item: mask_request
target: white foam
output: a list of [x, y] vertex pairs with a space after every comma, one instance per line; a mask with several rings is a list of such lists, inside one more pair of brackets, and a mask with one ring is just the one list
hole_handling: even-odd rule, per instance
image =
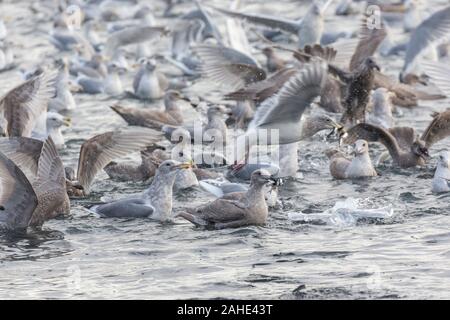
[[302, 222], [312, 222], [317, 221], [339, 227], [347, 227], [356, 225], [357, 221], [363, 219], [389, 219], [395, 216], [394, 211], [391, 205], [379, 208], [363, 208], [360, 199], [349, 198], [344, 201], [339, 201], [331, 208], [322, 213], [315, 214], [293, 213], [288, 213], [288, 218], [293, 221]]

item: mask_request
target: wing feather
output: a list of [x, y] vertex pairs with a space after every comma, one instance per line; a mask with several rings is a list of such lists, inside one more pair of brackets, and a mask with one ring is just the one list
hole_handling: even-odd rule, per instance
[[307, 65], [300, 71], [289, 79], [276, 96], [276, 99], [270, 99], [265, 101], [260, 107], [255, 115], [255, 123], [258, 127], [275, 123], [295, 122], [299, 122], [305, 109], [310, 105], [317, 96], [319, 96], [326, 82], [327, 76], [327, 64], [318, 60]]
[[129, 128], [97, 135], [83, 143], [81, 147], [78, 168], [78, 181], [84, 187], [85, 192], [89, 192], [90, 186], [96, 174], [104, 168], [107, 164], [113, 160], [144, 149], [150, 145], [157, 143], [162, 138], [162, 134], [154, 130], [148, 128], [134, 127], [127, 127]]
[[30, 137], [33, 129], [39, 116], [46, 110], [49, 100], [55, 95], [55, 88], [54, 84], [57, 74], [56, 72], [47, 72], [45, 71], [35, 77], [21, 84], [7, 93], [0, 101], [0, 107], [4, 109], [4, 115], [7, 122], [7, 135], [11, 137]]
[[10, 230], [22, 229], [26, 229], [34, 211], [38, 204], [37, 197], [29, 181], [18, 167], [9, 159], [1, 153], [0, 154], [0, 226]]

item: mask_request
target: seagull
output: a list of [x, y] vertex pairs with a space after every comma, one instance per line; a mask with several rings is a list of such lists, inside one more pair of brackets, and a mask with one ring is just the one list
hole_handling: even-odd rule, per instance
[[201, 62], [200, 67], [200, 72], [203, 78], [210, 81], [218, 87], [226, 88], [231, 91], [238, 90], [252, 83], [258, 82], [266, 78], [266, 73], [255, 59], [241, 52], [231, 48], [222, 46], [204, 44], [195, 46], [194, 51], [199, 57]]
[[57, 61], [57, 65], [60, 67], [56, 81], [55, 79], [56, 95], [49, 102], [48, 106], [48, 110], [58, 112], [76, 109], [76, 104], [75, 100], [71, 91], [71, 87], [69, 81], [69, 70], [68, 63], [67, 59], [64, 58]]
[[450, 153], [447, 151], [442, 151], [439, 155], [437, 167], [432, 182], [432, 193], [445, 193], [450, 192]]
[[406, 54], [402, 71], [400, 75], [401, 80], [405, 79], [408, 74], [413, 73], [418, 58], [423, 54], [425, 50], [438, 43], [446, 39], [450, 33], [450, 6], [447, 6], [436, 12], [426, 19], [414, 30], [412, 34], [406, 50]]
[[177, 216], [184, 218], [195, 225], [213, 229], [235, 228], [252, 225], [265, 225], [268, 215], [268, 207], [265, 198], [265, 194], [268, 188], [272, 188], [278, 181], [272, 177], [270, 173], [263, 169], [254, 171], [252, 175], [250, 188], [237, 199], [233, 199], [219, 198], [205, 205], [192, 209], [188, 209], [184, 212], [177, 213]]
[[144, 182], [153, 177], [156, 172], [158, 165], [155, 164], [154, 153], [157, 150], [164, 150], [164, 148], [158, 145], [152, 145], [147, 148], [141, 152], [141, 163], [138, 165], [136, 165], [125, 163], [110, 162], [103, 170], [106, 172], [110, 179], [117, 181], [121, 181]]
[[392, 113], [392, 108], [393, 108], [391, 100], [395, 95], [384, 88], [377, 88], [372, 94], [372, 100], [373, 104], [372, 108], [372, 112], [366, 115], [366, 123], [368, 123], [386, 129], [388, 129], [394, 126], [394, 119]]
[[[272, 130], [276, 130], [279, 138], [272, 141], [270, 134], [267, 138], [267, 145], [286, 144], [298, 142], [313, 135], [319, 131], [327, 129], [338, 129], [342, 127], [329, 117], [317, 117], [318, 122], [311, 121], [312, 118], [302, 117], [304, 112], [321, 93], [327, 78], [327, 64], [321, 61], [316, 61], [306, 65], [286, 82], [277, 94], [263, 102], [258, 108], [254, 118], [250, 124], [245, 134], [238, 137], [237, 142], [237, 150], [236, 159], [238, 163], [244, 159], [244, 151], [248, 156], [251, 145], [246, 142], [249, 141], [255, 143], [253, 138], [258, 136], [258, 133], [268, 133], [273, 134]], [[316, 124], [320, 122], [319, 126]]]
[[15, 163], [0, 152], [0, 168], [1, 202], [0, 227], [8, 230], [25, 232], [28, 227], [40, 227], [44, 222], [61, 214], [70, 212], [70, 203], [67, 194], [66, 189], [64, 168], [61, 160], [50, 137], [43, 143], [38, 162], [36, 176], [31, 181]]
[[365, 123], [359, 124], [355, 126], [346, 132], [341, 131], [341, 135], [344, 143], [350, 144], [359, 139], [364, 139], [370, 142], [379, 142], [385, 146], [393, 160], [395, 165], [403, 168], [407, 168], [417, 166], [424, 166], [429, 157], [429, 149], [436, 143], [446, 138], [450, 135], [450, 110], [433, 114], [433, 119], [420, 137], [416, 137], [416, 132], [413, 128], [405, 127], [395, 127], [388, 130]]
[[47, 137], [51, 137], [53, 142], [57, 149], [63, 149], [65, 146], [65, 140], [61, 130], [63, 126], [70, 127], [71, 125], [71, 117], [65, 117], [55, 112], [47, 112], [46, 117], [46, 122], [44, 135], [43, 133], [33, 131], [32, 138], [43, 140], [47, 139]]
[[369, 57], [352, 72], [348, 73], [336, 67], [329, 65], [331, 71], [347, 84], [347, 92], [343, 104], [345, 110], [341, 120], [342, 123], [348, 123], [353, 124], [364, 121], [366, 108], [370, 98], [370, 94], [375, 82], [375, 70], [381, 71], [379, 66], [372, 57]]
[[128, 128], [108, 132], [94, 136], [83, 143], [80, 149], [77, 174], [75, 181], [69, 181], [70, 186], [81, 186], [83, 190], [83, 195], [86, 196], [90, 194], [91, 185], [96, 175], [107, 165], [112, 161], [117, 158], [123, 157], [131, 153], [143, 150], [145, 148], [156, 143], [162, 138], [161, 134], [149, 128], [135, 127], [126, 127]]
[[90, 210], [101, 215], [102, 217], [115, 218], [148, 218], [162, 222], [170, 220], [172, 216], [172, 191], [176, 176], [179, 171], [191, 166], [188, 164], [183, 164], [173, 160], [168, 160], [161, 163], [149, 188], [139, 197], [120, 200], [105, 204], [93, 206]]
[[377, 173], [374, 168], [370, 159], [368, 145], [367, 141], [363, 140], [356, 140], [354, 150], [355, 157], [351, 160], [347, 159], [344, 154], [336, 150], [327, 151], [327, 155], [330, 160], [330, 172], [334, 179], [352, 179], [377, 176]]
[[89, 94], [99, 94], [104, 93], [110, 96], [119, 96], [124, 92], [122, 82], [120, 76], [125, 70], [120, 67], [114, 63], [109, 63], [107, 66], [107, 75], [103, 78], [97, 78], [84, 75], [79, 75], [75, 82], [82, 88], [79, 92]]
[[160, 130], [164, 125], [179, 126], [184, 123], [181, 109], [179, 105], [179, 100], [184, 100], [188, 99], [177, 91], [169, 90], [164, 94], [164, 102], [165, 110], [143, 109], [144, 108], [125, 107], [118, 105], [111, 106], [111, 109], [123, 118], [129, 125], [147, 127]]
[[315, 0], [311, 5], [302, 20], [291, 20], [280, 18], [273, 16], [254, 14], [247, 14], [239, 12], [211, 6], [210, 7], [222, 13], [231, 17], [243, 20], [250, 23], [267, 27], [283, 31], [297, 35], [299, 39], [298, 46], [301, 49], [307, 45], [319, 44], [321, 39], [324, 28], [324, 13], [332, 0], [329, 0], [324, 4], [320, 1]]
[[55, 93], [55, 89], [54, 85], [56, 76], [55, 72], [41, 71], [38, 74], [11, 90], [2, 97], [0, 101], [0, 107], [3, 109], [4, 117], [7, 123], [6, 128], [6, 135], [9, 137], [31, 137], [32, 132], [40, 117], [45, 117], [48, 103]]
[[140, 58], [138, 62], [141, 66], [133, 81], [133, 93], [130, 94], [138, 99], [145, 100], [154, 100], [162, 98], [169, 87], [169, 83], [167, 79], [164, 74], [158, 71], [157, 67], [157, 63], [155, 59]]
[[105, 45], [104, 52], [105, 56], [111, 58], [116, 50], [121, 47], [133, 44], [136, 44], [156, 39], [167, 34], [169, 30], [165, 27], [151, 26], [138, 26], [134, 27], [129, 27], [119, 31], [113, 33], [107, 40]]

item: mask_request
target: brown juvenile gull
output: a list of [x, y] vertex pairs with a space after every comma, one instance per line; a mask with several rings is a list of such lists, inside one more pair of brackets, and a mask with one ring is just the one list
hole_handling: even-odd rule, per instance
[[330, 160], [330, 172], [332, 176], [336, 179], [351, 179], [378, 176], [372, 164], [369, 154], [368, 143], [364, 140], [356, 140], [354, 150], [355, 157], [351, 160], [347, 158], [340, 152], [336, 150], [327, 151], [327, 155]]
[[0, 151], [0, 176], [1, 190], [0, 200], [1, 204], [0, 225], [5, 228], [11, 230], [24, 230], [28, 227], [40, 227], [44, 222], [61, 214], [70, 212], [70, 202], [67, 195], [65, 179], [64, 166], [50, 137], [44, 142], [38, 162], [37, 175], [32, 183], [18, 167]]
[[262, 52], [266, 57], [267, 61], [266, 62], [267, 70], [272, 73], [283, 69], [285, 66], [287, 62], [276, 55], [273, 48], [269, 47], [265, 47]]
[[226, 99], [240, 101], [251, 100], [257, 103], [263, 102], [263, 101], [272, 96], [279, 91], [284, 84], [298, 71], [294, 68], [284, 68], [264, 80], [248, 84], [244, 88], [230, 93], [225, 96]]
[[105, 204], [94, 206], [90, 209], [104, 217], [149, 218], [161, 221], [166, 221], [171, 219], [172, 215], [172, 191], [174, 182], [178, 172], [189, 167], [189, 164], [182, 164], [173, 160], [168, 160], [161, 163], [149, 188], [139, 197], [120, 200]]
[[329, 67], [331, 72], [337, 76], [347, 84], [347, 91], [343, 105], [345, 109], [341, 122], [354, 124], [363, 121], [365, 116], [366, 107], [369, 101], [370, 93], [374, 86], [375, 70], [380, 71], [380, 68], [372, 57], [368, 57], [354, 71], [350, 73], [331, 65]]
[[0, 99], [0, 110], [2, 110], [7, 123], [6, 128], [6, 135], [10, 137], [30, 137], [38, 119], [42, 114], [46, 112], [48, 103], [55, 93], [54, 82], [56, 75], [54, 72], [43, 71], [30, 79], [11, 90]]
[[404, 168], [412, 167], [417, 165], [424, 166], [429, 156], [429, 150], [432, 145], [450, 136], [450, 109], [441, 113], [437, 113], [433, 114], [433, 119], [428, 126], [420, 138], [416, 138], [416, 133], [413, 128], [403, 127], [397, 127], [387, 130], [368, 124], [359, 124], [345, 133], [340, 133], [346, 137], [342, 140], [346, 143], [351, 143], [358, 139], [364, 139], [370, 142], [377, 142], [381, 143], [388, 149], [389, 153], [393, 160], [395, 165]]
[[214, 45], [199, 45], [194, 48], [194, 52], [198, 55], [201, 61], [200, 71], [203, 78], [210, 80], [217, 86], [233, 90], [238, 90], [249, 84], [263, 80], [266, 78], [266, 73], [252, 57], [231, 48]]
[[200, 125], [198, 128], [194, 125], [186, 126], [182, 127], [178, 126], [173, 126], [165, 125], [162, 130], [168, 140], [173, 141], [173, 134], [177, 131], [179, 137], [181, 137], [181, 128], [189, 132], [192, 142], [195, 142], [194, 139], [196, 137], [195, 133], [195, 129], [200, 129], [202, 134], [202, 139], [201, 143], [209, 144], [213, 142], [222, 143], [226, 144], [227, 140], [227, 126], [223, 118], [224, 114], [228, 113], [229, 111], [227, 108], [221, 105], [213, 105], [208, 108], [206, 116], [207, 116], [207, 122], [200, 127]]
[[161, 129], [165, 125], [178, 126], [183, 124], [183, 118], [181, 110], [179, 106], [179, 100], [185, 99], [179, 92], [170, 90], [171, 91], [165, 92], [164, 101], [165, 110], [144, 109], [132, 107], [123, 107], [119, 105], [111, 106], [111, 109], [121, 116], [129, 125], [145, 127], [156, 129]]
[[111, 180], [123, 181], [142, 182], [146, 181], [155, 175], [158, 166], [155, 162], [153, 151], [158, 150], [164, 149], [163, 147], [156, 145], [147, 148], [141, 152], [141, 163], [137, 165], [125, 163], [110, 162], [109, 164], [105, 166], [104, 170]]
[[268, 215], [268, 207], [265, 198], [266, 189], [276, 184], [277, 180], [272, 177], [269, 172], [262, 170], [255, 170], [252, 175], [250, 189], [238, 200], [221, 198], [217, 199], [212, 202], [194, 209], [187, 209], [186, 212], [182, 212], [177, 215], [182, 217], [187, 220], [196, 225], [214, 229], [235, 228], [244, 226], [255, 225], [265, 225]]
[[143, 150], [145, 148], [158, 142], [163, 137], [160, 133], [148, 128], [135, 127], [126, 128], [97, 135], [84, 142], [80, 149], [77, 174], [77, 181], [73, 181], [73, 184], [76, 188], [78, 185], [82, 187], [85, 195], [89, 194], [91, 185], [97, 173], [113, 160], [117, 158], [123, 157], [131, 153]]

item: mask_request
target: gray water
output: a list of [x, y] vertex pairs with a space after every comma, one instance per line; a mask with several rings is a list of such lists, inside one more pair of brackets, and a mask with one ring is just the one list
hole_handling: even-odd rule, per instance
[[[93, 185], [94, 192], [89, 199], [72, 201], [72, 217], [47, 222], [41, 232], [32, 232], [21, 238], [0, 237], [0, 298], [51, 299], [75, 298], [168, 299], [212, 298], [279, 299], [345, 299], [388, 298], [411, 299], [450, 298], [450, 238], [449, 195], [432, 195], [430, 190], [435, 161], [431, 160], [426, 168], [399, 170], [386, 165], [378, 168], [380, 177], [359, 181], [335, 181], [331, 179], [323, 151], [333, 145], [318, 137], [302, 143], [299, 154], [301, 178], [287, 181], [280, 191], [282, 206], [271, 211], [267, 226], [218, 231], [200, 230], [182, 220], [161, 224], [146, 220], [102, 219], [84, 209], [85, 205], [99, 200], [102, 196], [119, 197], [144, 190], [147, 184], [116, 183], [108, 180], [103, 172]], [[117, 101], [108, 97], [76, 95], [79, 109], [72, 113], [73, 126], [65, 131], [68, 148], [61, 153], [65, 164], [76, 166], [80, 143], [95, 134], [119, 128], [126, 124], [107, 107]], [[18, 59], [27, 67], [42, 60], [51, 61], [57, 53], [45, 40], [45, 32], [32, 29], [49, 30], [49, 22], [35, 22], [40, 18], [28, 12], [29, 0], [1, 3], [2, 11], [14, 18], [7, 24], [12, 34], [11, 39], [17, 46]], [[331, 208], [338, 202], [349, 198], [359, 199], [364, 206], [372, 208], [392, 206], [395, 214], [391, 217], [362, 219], [352, 224], [334, 224], [321, 221], [295, 222], [287, 217], [294, 213], [319, 214]], [[398, 124], [414, 126], [420, 132], [429, 124], [431, 111], [441, 111], [447, 109], [449, 100], [422, 104], [413, 110], [405, 110]], [[174, 210], [206, 203], [213, 198], [198, 189], [174, 195]], [[21, 80], [16, 70], [0, 74], [0, 88], [3, 93]], [[381, 64], [395, 75], [401, 66], [402, 59], [381, 59]], [[290, 17], [295, 17], [295, 3], [287, 2], [279, 11]], [[448, 139], [433, 147], [432, 156], [448, 146]], [[378, 146], [371, 146], [372, 158], [376, 159], [383, 149]], [[334, 23], [345, 25], [349, 20], [332, 17]], [[135, 101], [121, 101], [127, 105], [140, 105]], [[127, 160], [138, 160], [134, 155]], [[128, 89], [131, 75], [127, 79]]]

